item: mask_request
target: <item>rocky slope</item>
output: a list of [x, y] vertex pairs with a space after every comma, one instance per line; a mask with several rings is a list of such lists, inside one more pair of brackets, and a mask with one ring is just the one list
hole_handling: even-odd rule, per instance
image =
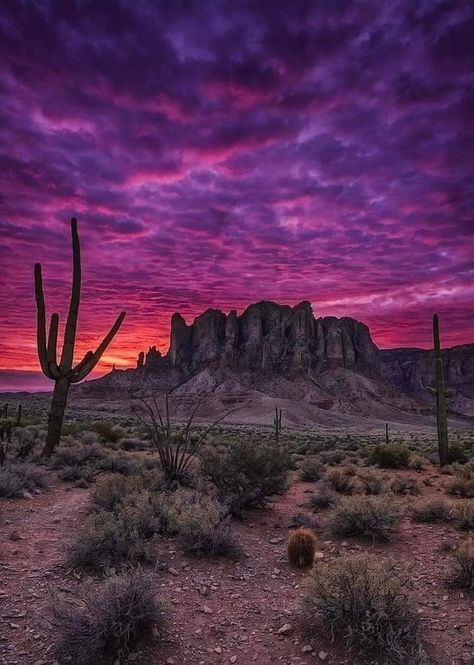
[[[434, 385], [434, 358], [433, 351], [414, 348], [398, 348], [380, 351], [382, 377], [404, 393], [416, 396], [426, 401], [432, 398], [426, 394], [425, 387]], [[445, 379], [447, 386], [455, 389], [455, 397], [449, 403], [450, 410], [471, 415], [474, 415], [474, 344], [467, 344], [442, 350]]]

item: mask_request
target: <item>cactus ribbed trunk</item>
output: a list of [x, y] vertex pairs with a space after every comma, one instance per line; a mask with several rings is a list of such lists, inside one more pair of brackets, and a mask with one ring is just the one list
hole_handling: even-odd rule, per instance
[[51, 407], [48, 423], [48, 429], [43, 454], [50, 457], [55, 448], [59, 444], [64, 416], [70, 385], [68, 378], [62, 377], [55, 382]]
[[433, 333], [435, 360], [435, 380], [438, 442], [440, 465], [441, 467], [448, 464], [448, 433], [446, 403], [446, 388], [444, 378], [444, 371], [442, 361], [439, 328], [439, 323], [438, 314], [433, 315]]

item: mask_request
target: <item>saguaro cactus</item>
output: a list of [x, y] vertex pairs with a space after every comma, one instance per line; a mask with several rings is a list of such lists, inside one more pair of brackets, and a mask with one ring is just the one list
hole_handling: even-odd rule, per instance
[[439, 327], [439, 319], [437, 314], [433, 315], [433, 335], [435, 362], [435, 388], [429, 388], [430, 392], [436, 396], [437, 430], [439, 454], [440, 466], [445, 466], [448, 462], [448, 433], [446, 403], [447, 397], [451, 396], [452, 391], [446, 389], [444, 378], [444, 372], [441, 354]]
[[46, 376], [55, 382], [48, 424], [48, 429], [43, 454], [49, 457], [59, 442], [68, 394], [71, 384], [83, 380], [93, 369], [118, 330], [125, 316], [125, 311], [121, 313], [108, 333], [95, 351], [88, 351], [80, 362], [73, 368], [73, 362], [80, 297], [81, 285], [81, 265], [80, 246], [76, 218], [72, 217], [71, 222], [72, 245], [73, 255], [73, 274], [72, 291], [68, 315], [65, 328], [64, 339], [60, 362], [57, 362], [57, 342], [59, 317], [57, 313], [52, 313], [47, 341], [46, 340], [46, 316], [45, 303], [43, 291], [41, 265], [36, 263], [34, 270], [35, 284], [35, 293], [37, 309], [37, 347], [40, 365], [43, 372]]
[[276, 406], [275, 408], [275, 414], [273, 422], [274, 428], [275, 441], [277, 445], [279, 444], [280, 434], [282, 427], [282, 410], [279, 410]]

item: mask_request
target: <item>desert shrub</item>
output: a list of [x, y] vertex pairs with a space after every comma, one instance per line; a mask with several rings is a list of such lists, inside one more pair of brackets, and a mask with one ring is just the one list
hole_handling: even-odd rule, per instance
[[395, 494], [400, 495], [418, 495], [420, 491], [418, 484], [415, 479], [404, 477], [396, 477], [392, 482], [390, 486], [391, 491]]
[[455, 516], [458, 521], [458, 525], [461, 530], [467, 531], [474, 530], [474, 503], [471, 499], [467, 499], [458, 502], [456, 506]]
[[320, 454], [320, 458], [323, 464], [331, 466], [339, 464], [344, 460], [346, 456], [346, 452], [342, 450], [331, 450], [329, 451], [322, 451]]
[[99, 470], [114, 473], [119, 473], [125, 475], [131, 475], [143, 473], [143, 468], [137, 460], [132, 458], [125, 453], [108, 453], [103, 459], [99, 461], [97, 466]]
[[343, 469], [329, 469], [325, 476], [325, 482], [335, 491], [341, 494], [352, 494], [356, 488], [353, 477], [345, 473]]
[[88, 427], [91, 431], [96, 433], [104, 443], [116, 443], [124, 436], [124, 432], [119, 428], [114, 427], [111, 423], [102, 421], [98, 421], [93, 423]]
[[26, 492], [30, 493], [47, 486], [47, 480], [45, 472], [34, 464], [26, 462], [12, 462], [0, 467], [0, 498], [8, 498], [23, 497]]
[[474, 535], [471, 535], [462, 542], [454, 554], [454, 562], [452, 582], [454, 585], [474, 592]]
[[447, 493], [455, 496], [459, 496], [463, 498], [474, 498], [474, 466], [471, 461], [463, 466], [455, 469], [456, 477], [447, 483], [446, 489]]
[[76, 605], [65, 599], [57, 600], [51, 607], [52, 622], [56, 630], [56, 655], [61, 659], [66, 659], [77, 665], [94, 665], [107, 662], [120, 662], [136, 644], [142, 644], [146, 638], [151, 637], [153, 629], [161, 629], [164, 621], [164, 605], [155, 595], [153, 581], [146, 575], [141, 572], [130, 572], [125, 574], [112, 576], [100, 584], [90, 587], [84, 602]]
[[306, 567], [312, 565], [314, 559], [316, 539], [311, 529], [299, 528], [289, 534], [287, 550], [289, 562], [296, 567]]
[[322, 485], [317, 492], [314, 493], [310, 498], [309, 502], [310, 508], [314, 511], [324, 510], [331, 507], [336, 504], [339, 498], [334, 492], [329, 489], [329, 487]]
[[135, 451], [150, 448], [151, 445], [150, 442], [137, 437], [128, 437], [120, 440], [120, 448], [126, 451]]
[[70, 546], [67, 558], [69, 565], [100, 573], [104, 572], [110, 568], [120, 569], [128, 565], [149, 561], [152, 557], [149, 540], [161, 530], [161, 520], [151, 499], [145, 492], [139, 495], [126, 497], [112, 511], [100, 510], [94, 514], [89, 516], [74, 542]]
[[409, 468], [416, 471], [421, 471], [425, 468], [427, 461], [425, 458], [420, 455], [416, 454], [412, 454], [410, 459]]
[[61, 468], [58, 472], [58, 476], [61, 480], [68, 481], [77, 481], [83, 483], [88, 486], [97, 472], [94, 468], [87, 465], [82, 466], [77, 464], [73, 465], [68, 465]]
[[202, 473], [211, 480], [217, 489], [221, 502], [227, 506], [233, 514], [240, 515], [245, 508], [251, 506], [263, 506], [268, 497], [285, 489], [288, 466], [288, 457], [283, 449], [271, 442], [262, 442], [256, 445], [252, 440], [242, 439], [226, 447], [207, 447], [202, 450], [200, 456]]
[[408, 579], [397, 575], [391, 563], [369, 556], [360, 556], [341, 559], [327, 563], [319, 563], [310, 573], [303, 604], [305, 623], [312, 634], [330, 634], [332, 638], [347, 644], [364, 658], [364, 663], [381, 657], [384, 663], [410, 664], [421, 663], [423, 656], [420, 622], [413, 602], [407, 593]]
[[417, 503], [413, 508], [413, 517], [415, 521], [423, 523], [432, 523], [449, 521], [452, 515], [451, 505], [442, 499], [433, 498], [435, 499], [427, 499]]
[[462, 444], [458, 443], [450, 443], [448, 449], [448, 463], [451, 464], [456, 463], [463, 464], [468, 461], [468, 454], [465, 448]]
[[381, 474], [374, 471], [369, 470], [359, 474], [359, 479], [361, 486], [363, 490], [366, 495], [377, 495], [382, 493], [384, 484], [384, 478]]
[[371, 464], [374, 464], [382, 468], [409, 468], [411, 455], [410, 451], [406, 446], [399, 444], [385, 444], [383, 445], [378, 445], [371, 449], [369, 455], [369, 460]]
[[102, 509], [110, 511], [115, 509], [119, 504], [123, 503], [124, 498], [130, 495], [136, 494], [143, 490], [143, 479], [136, 477], [127, 477], [117, 473], [113, 473], [100, 477], [92, 493], [92, 501], [94, 509], [98, 510]]
[[305, 457], [301, 465], [300, 470], [300, 479], [305, 482], [311, 482], [318, 481], [323, 475], [325, 470], [324, 466], [318, 458], [312, 457]]
[[237, 545], [231, 533], [226, 511], [220, 503], [212, 497], [193, 490], [185, 489], [180, 489], [170, 496], [166, 514], [167, 530], [171, 533], [176, 534], [178, 543], [187, 552], [217, 556], [233, 555], [237, 553]]
[[330, 525], [331, 532], [337, 537], [352, 537], [350, 536], [369, 538], [373, 541], [389, 541], [393, 531], [399, 524], [399, 511], [383, 497], [359, 496], [341, 500], [336, 507]]
[[62, 444], [56, 448], [51, 460], [51, 466], [55, 469], [59, 469], [67, 467], [82, 467], [86, 465], [92, 467], [96, 467], [98, 462], [104, 459], [106, 453], [99, 443], [84, 443], [74, 442], [68, 445]]

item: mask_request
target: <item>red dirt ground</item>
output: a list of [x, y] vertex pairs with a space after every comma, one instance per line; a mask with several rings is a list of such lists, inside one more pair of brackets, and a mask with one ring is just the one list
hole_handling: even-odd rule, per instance
[[[295, 482], [285, 495], [270, 505], [266, 512], [256, 512], [235, 526], [244, 554], [238, 561], [198, 559], [185, 556], [176, 549], [172, 540], [157, 545], [158, 565], [154, 574], [158, 593], [169, 603], [168, 631], [162, 643], [130, 655], [129, 661], [139, 665], [214, 665], [227, 663], [264, 665], [276, 663], [299, 665], [324, 662], [330, 665], [356, 665], [357, 660], [341, 653], [329, 642], [309, 641], [301, 635], [298, 623], [298, 609], [306, 573], [293, 570], [286, 561], [286, 539], [293, 516], [302, 512], [309, 514], [306, 503], [316, 484]], [[46, 610], [54, 591], [75, 592], [81, 586], [73, 571], [66, 571], [63, 565], [65, 547], [73, 538], [85, 515], [89, 492], [82, 489], [71, 489], [51, 476], [51, 489], [29, 500], [19, 499], [0, 502], [0, 664], [5, 665], [50, 665], [55, 662], [52, 652], [52, 634]], [[414, 589], [424, 627], [431, 663], [438, 665], [454, 665], [474, 662], [473, 598], [446, 585], [451, 554], [438, 551], [442, 541], [454, 543], [462, 536], [453, 526], [414, 524], [407, 517], [392, 544], [373, 547], [360, 542], [331, 540], [324, 534], [324, 516], [317, 516], [318, 550], [326, 561], [348, 552], [371, 551], [390, 556], [411, 566]], [[422, 489], [422, 496], [440, 495], [445, 478], [431, 470], [422, 474], [432, 476], [435, 486]], [[292, 625], [288, 634], [279, 636], [278, 631], [286, 623]], [[10, 540], [13, 531], [18, 531], [19, 540]], [[387, 472], [388, 477], [398, 472]]]

